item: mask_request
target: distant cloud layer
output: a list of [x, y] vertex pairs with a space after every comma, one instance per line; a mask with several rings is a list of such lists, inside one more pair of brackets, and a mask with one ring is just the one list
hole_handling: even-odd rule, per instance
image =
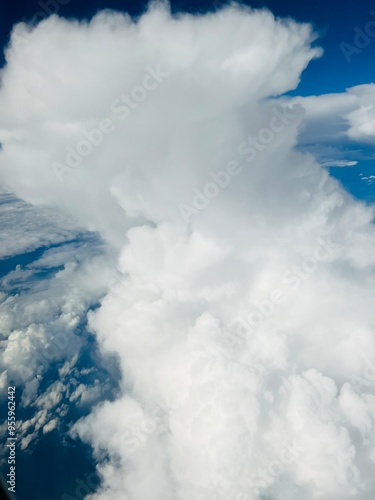
[[375, 139], [375, 110], [374, 106], [375, 92], [375, 84], [366, 84], [353, 87], [347, 90], [346, 93], [332, 94], [302, 98], [300, 97], [293, 99], [293, 102], [300, 103], [306, 109], [307, 132], [305, 136], [311, 140], [319, 140], [328, 143], [332, 142], [343, 141], [345, 138], [363, 143], [373, 143]]
[[[71, 311], [105, 292], [100, 308], [89, 314], [89, 324], [103, 351], [117, 353], [122, 373], [121, 396], [115, 401], [101, 404], [75, 426], [74, 434], [93, 446], [102, 483], [90, 500], [228, 500], [373, 499], [375, 351], [373, 293], [375, 261], [374, 209], [354, 200], [312, 155], [296, 150], [304, 130], [319, 137], [321, 122], [336, 134], [370, 140], [373, 126], [372, 85], [342, 95], [276, 99], [297, 86], [303, 69], [322, 52], [311, 45], [315, 37], [309, 26], [275, 18], [267, 11], [254, 11], [234, 6], [212, 14], [171, 16], [166, 5], [155, 4], [137, 22], [117, 13], [101, 12], [88, 24], [52, 17], [40, 23], [30, 35], [30, 27], [20, 24], [14, 30], [0, 89], [0, 180], [29, 202], [55, 205], [88, 229], [98, 231], [116, 256], [121, 279], [113, 279], [106, 259], [89, 257], [92, 267], [83, 267], [77, 298], [65, 291], [70, 306], [60, 321], [69, 321]], [[75, 277], [74, 269], [65, 270], [58, 287]], [[332, 156], [329, 161], [349, 165], [352, 161]], [[45, 433], [57, 423], [49, 420]]]

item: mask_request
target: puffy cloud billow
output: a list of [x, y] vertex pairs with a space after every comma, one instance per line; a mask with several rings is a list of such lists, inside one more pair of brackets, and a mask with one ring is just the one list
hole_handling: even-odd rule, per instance
[[[111, 285], [99, 308], [89, 314], [89, 325], [103, 351], [117, 353], [122, 373], [120, 398], [101, 404], [75, 426], [75, 435], [92, 444], [102, 482], [90, 499], [168, 500], [373, 499], [375, 351], [373, 293], [375, 273], [373, 208], [353, 199], [310, 154], [298, 151], [297, 142], [309, 107], [303, 99], [286, 102], [277, 98], [297, 86], [303, 69], [322, 52], [313, 45], [315, 37], [309, 25], [274, 18], [268, 10], [254, 11], [234, 5], [214, 14], [171, 16], [166, 4], [154, 4], [138, 21], [114, 12], [101, 12], [87, 24], [51, 16], [32, 29], [22, 24], [16, 26], [7, 52], [0, 93], [0, 180], [32, 204], [54, 204], [90, 230], [98, 231], [118, 255], [118, 269], [124, 279]], [[345, 96], [341, 101], [350, 118], [350, 136], [359, 120], [358, 134], [367, 134], [373, 124], [363, 125], [370, 113], [355, 111]]]

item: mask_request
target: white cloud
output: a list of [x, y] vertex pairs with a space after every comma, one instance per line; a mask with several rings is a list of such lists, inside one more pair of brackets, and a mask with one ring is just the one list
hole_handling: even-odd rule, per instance
[[306, 111], [306, 121], [300, 137], [300, 142], [304, 144], [308, 143], [313, 145], [318, 142], [324, 145], [330, 144], [331, 145], [353, 141], [360, 143], [372, 143], [375, 136], [375, 114], [373, 105], [375, 92], [375, 84], [365, 84], [350, 88], [344, 93], [321, 95], [322, 96], [299, 97], [293, 98], [292, 101], [301, 104]]
[[364, 174], [360, 174], [361, 180], [365, 181], [368, 184], [373, 184], [375, 181], [375, 177], [374, 175], [366, 176], [362, 175]]
[[[59, 419], [64, 417], [66, 413], [61, 402], [62, 395], [58, 392], [52, 392], [54, 387], [45, 376], [53, 365], [67, 360], [64, 367], [59, 370], [61, 380], [65, 379], [64, 391], [75, 391], [73, 374], [81, 381], [89, 382], [74, 366], [82, 352], [87, 352], [87, 337], [80, 332], [80, 328], [85, 319], [88, 308], [99, 300], [113, 281], [114, 258], [96, 234], [78, 232], [76, 225], [50, 208], [32, 206], [7, 194], [0, 209], [5, 215], [3, 229], [4, 236], [17, 238], [5, 253], [15, 252], [19, 254], [13, 262], [22, 262], [11, 271], [13, 260], [5, 262], [0, 309], [1, 343], [0, 367], [2, 371], [0, 391], [4, 394], [8, 385], [15, 383], [20, 393], [19, 408], [34, 407], [41, 418], [21, 423], [19, 436], [24, 449], [37, 440], [41, 428], [45, 424], [44, 433], [55, 428], [49, 423], [56, 414], [54, 406], [60, 402], [58, 414]], [[81, 400], [95, 402], [102, 398], [105, 385], [98, 390], [81, 384]], [[34, 248], [39, 249], [39, 254], [29, 254], [24, 260], [21, 253]], [[52, 244], [56, 245], [46, 250]]]
[[375, 84], [365, 85], [358, 86], [351, 90], [357, 97], [359, 102], [357, 108], [348, 115], [348, 118], [350, 126], [348, 133], [349, 137], [359, 141], [367, 142], [373, 144], [375, 140], [375, 110], [374, 106], [375, 94]]
[[[225, 22], [219, 22], [217, 16], [212, 15], [196, 20], [189, 15], [172, 22], [165, 8], [157, 6], [134, 26], [126, 16], [108, 12], [101, 13], [87, 26], [52, 17], [39, 24], [30, 42], [18, 50], [11, 45], [7, 52], [8, 67], [4, 73], [0, 104], [2, 110], [0, 118], [0, 139], [3, 143], [1, 177], [22, 197], [32, 202], [59, 204], [92, 229], [97, 229], [114, 244], [122, 244], [125, 230], [136, 223], [125, 216], [115, 198], [120, 196], [128, 214], [138, 213], [141, 221], [150, 216], [144, 203], [154, 193], [171, 211], [171, 205], [177, 205], [204, 173], [205, 157], [196, 158], [184, 138], [192, 126], [195, 131], [191, 139], [200, 150], [204, 149], [206, 120], [222, 121], [236, 107], [239, 121], [257, 110], [246, 106], [260, 98], [281, 93], [298, 84], [300, 72], [319, 51], [308, 46], [312, 36], [309, 26], [290, 23], [290, 28], [276, 22], [270, 13], [263, 11], [248, 15], [244, 9], [227, 9]], [[51, 166], [54, 161], [65, 161], [66, 146], [74, 145], [84, 138], [82, 131], [97, 128], [102, 118], [115, 118], [116, 114], [110, 111], [112, 101], [122, 93], [128, 94], [143, 79], [147, 66], [174, 72], [105, 140], [74, 174], [67, 175], [61, 184]], [[169, 178], [168, 186], [154, 181], [149, 185], [143, 180], [153, 168]], [[168, 106], [170, 117], [166, 123], [160, 110]], [[142, 159], [139, 155], [141, 126], [144, 137]], [[234, 153], [223, 144], [222, 159]], [[20, 23], [15, 29], [16, 34], [28, 29]], [[184, 163], [176, 174], [175, 166], [181, 157]], [[205, 99], [198, 98], [203, 93], [202, 80], [206, 85]], [[60, 52], [62, 42], [65, 50], [56, 59], [56, 51]], [[277, 51], [273, 50], [275, 38], [278, 42]], [[127, 62], [122, 65], [117, 62], [125, 57]], [[135, 187], [123, 192], [130, 183]], [[108, 185], [109, 190], [102, 190], [103, 183]], [[273, 58], [264, 57], [273, 51]], [[154, 213], [156, 219], [164, 215]], [[28, 95], [26, 106], [23, 95]], [[227, 43], [229, 37], [231, 41], [230, 50]]]
[[[1, 366], [8, 370], [8, 375], [16, 381], [27, 381], [34, 375], [44, 372], [52, 362], [72, 356], [82, 347], [83, 338], [76, 335], [76, 329], [85, 317], [87, 310], [92, 303], [98, 300], [105, 290], [109, 280], [108, 257], [92, 258], [85, 265], [92, 268], [81, 267], [76, 263], [66, 263], [65, 268], [53, 277], [41, 282], [33, 279], [32, 271], [19, 269], [7, 275], [3, 281], [5, 288], [12, 288], [14, 283], [21, 288], [22, 292], [10, 295], [0, 304], [0, 319], [3, 349], [0, 360]], [[84, 281], [90, 280], [91, 291]], [[107, 275], [102, 273], [107, 268]]]
[[358, 162], [357, 161], [343, 160], [328, 160], [324, 162], [323, 161], [322, 166], [327, 167], [352, 167], [358, 164]]
[[0, 247], [0, 259], [1, 259], [34, 250], [43, 246], [62, 243], [68, 240], [76, 238], [79, 229], [77, 225], [57, 211], [50, 208], [36, 207], [17, 198], [9, 190], [0, 187], [0, 199], [1, 233], [2, 239]]
[[[103, 485], [90, 499], [171, 500], [243, 499], [277, 498], [281, 500], [373, 498], [375, 492], [371, 478], [374, 453], [373, 391], [375, 350], [373, 302], [374, 244], [373, 208], [354, 201], [313, 157], [296, 151], [301, 124], [310, 122], [317, 138], [322, 117], [327, 118], [327, 130], [333, 139], [347, 134], [346, 119], [361, 100], [357, 89], [344, 95], [293, 99], [273, 124], [280, 132], [269, 133], [276, 97], [297, 85], [303, 68], [321, 51], [309, 48], [313, 37], [309, 26], [275, 19], [269, 12], [230, 7], [219, 15], [171, 17], [165, 6], [157, 5], [134, 24], [128, 17], [108, 12], [99, 14], [89, 25], [53, 17], [41, 23], [22, 51], [9, 46], [0, 97], [1, 179], [29, 202], [55, 204], [91, 230], [97, 230], [118, 253], [119, 278], [114, 277], [100, 308], [88, 317], [103, 350], [117, 353], [123, 374], [120, 399], [102, 404], [76, 426], [76, 433], [94, 446]], [[6, 350], [9, 361], [26, 361], [34, 339], [49, 339], [44, 326], [72, 331], [85, 310], [91, 284], [95, 292], [108, 284], [108, 268], [99, 257], [80, 272], [81, 286], [75, 292], [66, 285], [78, 278], [73, 263], [55, 278], [56, 288], [64, 292], [63, 304], [52, 295], [52, 301], [25, 300]], [[50, 163], [64, 160], [64, 146], [80, 142], [83, 130], [96, 128], [118, 94], [131, 92], [144, 75], [145, 68], [157, 65], [169, 73], [165, 81], [104, 140], [75, 172], [58, 182]], [[230, 161], [238, 161], [242, 172], [187, 224], [179, 211], [180, 204], [190, 202], [192, 190], [207, 185], [211, 171], [222, 172]], [[4, 303], [7, 333], [16, 307], [9, 297]], [[317, 260], [318, 243], [331, 239], [330, 254]], [[163, 433], [152, 409], [163, 404]], [[47, 414], [41, 413], [34, 424], [48, 430]], [[84, 402], [80, 385], [70, 397]], [[59, 395], [49, 393], [45, 404], [56, 403]], [[43, 262], [53, 264], [57, 257], [50, 252]], [[15, 34], [27, 28], [19, 24]]]
[[45, 434], [52, 431], [53, 430], [57, 427], [58, 420], [55, 418], [48, 422], [43, 428], [43, 433]]

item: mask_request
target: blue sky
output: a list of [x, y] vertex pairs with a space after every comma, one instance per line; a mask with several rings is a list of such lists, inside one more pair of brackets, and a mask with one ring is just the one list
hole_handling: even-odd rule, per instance
[[[251, 0], [242, 3], [255, 8], [267, 7], [277, 16], [294, 18], [299, 21], [312, 23], [319, 37], [315, 43], [324, 49], [324, 56], [311, 62], [302, 75], [302, 79], [298, 88], [289, 92], [290, 96], [304, 96], [343, 92], [348, 88], [358, 85], [375, 82], [374, 60], [375, 52], [375, 44], [371, 37], [365, 47], [351, 54], [349, 63], [343, 52], [343, 44], [348, 44], [345, 50], [349, 50], [348, 45], [353, 47], [357, 29], [364, 31], [367, 24], [371, 21], [375, 21], [375, 6], [371, 0], [343, 0], [339, 3], [318, 1]], [[102, 1], [71, 0], [64, 5], [59, 5], [59, 15], [81, 19], [90, 18], [100, 9], [109, 8], [127, 12], [134, 16], [140, 15], [146, 8], [147, 2], [133, 2], [116, 0]], [[358, 175], [369, 176], [374, 173], [371, 148], [362, 143], [363, 150], [367, 152], [366, 158], [358, 158], [358, 166], [351, 172], [336, 168], [331, 170], [331, 174], [338, 178], [354, 196], [371, 203], [374, 199], [374, 185], [361, 181]], [[7, 0], [0, 5], [0, 45], [6, 45], [12, 25], [20, 20], [32, 20], [36, 14], [41, 16], [46, 15], [41, 7], [38, 2], [14, 1]], [[221, 7], [225, 2], [219, 0], [215, 2], [189, 1], [171, 1], [172, 11], [202, 12]], [[348, 142], [343, 146], [349, 150], [357, 150], [359, 145]], [[4, 64], [4, 59], [0, 56], [0, 64]]]
[[[20, 473], [25, 479], [19, 489], [19, 500], [60, 500], [63, 493], [74, 495], [76, 479], [94, 471], [96, 463], [87, 444], [67, 437], [67, 430], [72, 422], [90, 413], [92, 404], [116, 397], [120, 377], [116, 361], [111, 358], [110, 362], [99, 353], [95, 338], [87, 329], [87, 312], [95, 312], [112, 279], [116, 251], [107, 248], [106, 231], [100, 236], [90, 221], [85, 229], [73, 227], [58, 215], [51, 214], [0, 191], [1, 228], [7, 236], [6, 258], [0, 261], [0, 276], [2, 280], [2, 291], [12, 300], [20, 300], [17, 311], [30, 310], [33, 315], [32, 305], [51, 301], [50, 312], [42, 311], [41, 330], [47, 324], [46, 331], [60, 332], [61, 324], [67, 329], [72, 340], [76, 334], [82, 339], [79, 360], [70, 367], [69, 362], [75, 353], [69, 351], [65, 357], [47, 371], [39, 388], [42, 393], [53, 387], [49, 398], [61, 398], [60, 406], [71, 405], [68, 413], [61, 412], [63, 424], [35, 441], [32, 453], [25, 453], [19, 461]], [[319, 37], [314, 44], [324, 48], [324, 56], [312, 61], [304, 72], [299, 87], [287, 93], [287, 99], [335, 93], [345, 93], [346, 89], [359, 85], [375, 83], [375, 36], [348, 61], [343, 52], [342, 44], [354, 45], [356, 30], [364, 30], [370, 21], [375, 21], [375, 4], [370, 0], [344, 0], [337, 2], [255, 0], [243, 3], [255, 8], [268, 7], [276, 16], [293, 18], [300, 22], [312, 23]], [[300, 136], [299, 151], [314, 152], [319, 161], [356, 161], [357, 165], [350, 167], [328, 167], [330, 174], [340, 181], [354, 197], [368, 204], [375, 203], [375, 184], [370, 179], [375, 173], [375, 159], [372, 141], [334, 135], [343, 123], [333, 113], [326, 116], [308, 117]], [[141, 2], [72, 0], [59, 7], [58, 14], [68, 18], [89, 19], [100, 9], [116, 9], [137, 16], [144, 12], [147, 3]], [[0, 5], [0, 45], [5, 48], [13, 25], [19, 21], [32, 20], [36, 13], [42, 12], [41, 2], [4, 0]], [[125, 235], [125, 230], [116, 218], [118, 212], [109, 208], [107, 213], [106, 197], [100, 197], [90, 205], [92, 213], [109, 225]], [[218, 8], [225, 3], [218, 0], [214, 2], [171, 1], [172, 12], [200, 13]], [[50, 459], [42, 467], [49, 480], [38, 480], [39, 487], [30, 496], [28, 492], [33, 476], [37, 476], [39, 465], [47, 455]], [[79, 320], [76, 328], [68, 316], [65, 323], [59, 321], [66, 297]], [[87, 404], [79, 392], [80, 383], [94, 389]], [[55, 388], [61, 370], [65, 372], [64, 387]], [[34, 411], [35, 407], [19, 414], [20, 418], [30, 419]], [[35, 397], [37, 390], [31, 384], [26, 391]], [[45, 403], [39, 394], [39, 408]], [[321, 133], [321, 125], [327, 125], [328, 136], [325, 128]], [[79, 203], [73, 204], [74, 208], [79, 213]], [[88, 276], [94, 283], [91, 291], [91, 282], [87, 285]], [[103, 388], [97, 393], [95, 383]], [[0, 63], [3, 67], [5, 62], [2, 54]], [[73, 383], [68, 377], [74, 373]], [[27, 323], [18, 327], [27, 329]], [[58, 448], [63, 442], [62, 453]], [[100, 212], [103, 207], [103, 219]]]

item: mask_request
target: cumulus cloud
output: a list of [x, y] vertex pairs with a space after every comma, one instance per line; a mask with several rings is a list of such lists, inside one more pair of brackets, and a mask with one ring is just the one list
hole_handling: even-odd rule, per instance
[[[271, 13], [231, 6], [216, 14], [171, 16], [166, 5], [155, 4], [136, 22], [115, 12], [101, 12], [88, 24], [52, 17], [37, 25], [28, 43], [17, 47], [14, 40], [30, 28], [18, 24], [10, 44], [0, 92], [1, 179], [25, 199], [36, 204], [54, 204], [89, 229], [98, 231], [118, 255], [118, 273], [97, 311], [89, 313], [89, 325], [104, 352], [116, 353], [122, 370], [121, 393], [117, 401], [102, 403], [74, 427], [76, 435], [92, 444], [103, 484], [89, 499], [201, 500], [310, 499], [373, 499], [374, 424], [375, 340], [372, 302], [375, 263], [373, 209], [353, 200], [312, 156], [296, 150], [302, 127], [320, 104], [319, 120], [333, 98], [332, 116], [353, 111], [358, 100], [355, 94], [278, 101], [276, 97], [297, 86], [302, 71], [321, 50], [310, 47], [314, 37], [310, 27], [287, 20], [276, 20]], [[145, 94], [145, 75], [151, 71], [164, 75], [152, 90]], [[85, 157], [77, 160], [77, 153], [88, 136], [100, 138]], [[41, 413], [38, 426], [47, 433], [56, 424]], [[68, 168], [62, 178], [56, 177], [55, 161]], [[110, 120], [114, 130], [104, 133], [103, 120]], [[79, 384], [70, 400], [83, 399]], [[57, 401], [55, 393], [45, 396], [51, 404]], [[76, 167], [68, 164], [74, 151]], [[121, 103], [124, 119], [116, 111]]]
[[355, 87], [354, 90], [358, 98], [359, 103], [357, 108], [348, 115], [350, 127], [347, 134], [353, 139], [366, 142], [373, 144], [375, 139], [375, 110], [374, 106], [375, 96], [375, 84], [370, 85], [363, 85]]
[[[218, 127], [235, 108], [239, 129], [245, 117], [257, 112], [256, 102], [265, 97], [282, 93], [298, 84], [301, 72], [310, 59], [318, 55], [320, 50], [310, 48], [309, 43], [313, 37], [310, 26], [276, 21], [269, 12], [261, 11], [250, 14], [239, 8], [227, 8], [224, 18], [213, 14], [197, 18], [188, 15], [172, 20], [166, 7], [155, 6], [148, 15], [143, 16], [136, 25], [126, 16], [108, 12], [99, 13], [89, 24], [74, 22], [52, 17], [40, 23], [35, 29], [29, 42], [21, 45], [14, 43], [23, 34], [27, 35], [29, 28], [21, 23], [15, 27], [12, 41], [6, 53], [7, 65], [2, 80], [0, 130], [0, 140], [3, 144], [1, 155], [1, 177], [22, 197], [32, 202], [58, 204], [92, 228], [98, 230], [114, 244], [123, 242], [123, 233], [135, 223], [126, 219], [124, 211], [133, 219], [138, 215], [141, 221], [150, 216], [145, 203], [153, 205], [152, 195], [166, 204], [170, 212], [200, 179], [204, 178], [209, 142], [223, 162], [234, 153], [225, 143], [214, 142], [204, 132], [208, 119]], [[98, 127], [102, 119], [110, 119], [116, 127], [73, 173], [65, 175], [60, 183], [52, 166], [55, 161], [65, 164], [70, 146], [74, 150], [85, 137], [84, 133]], [[137, 89], [144, 81], [148, 69], [169, 74], [142, 102], [137, 102]], [[150, 170], [158, 170], [160, 179], [167, 176], [170, 183], [143, 181]], [[130, 93], [133, 97], [125, 120], [119, 106]], [[169, 119], [163, 119], [161, 109], [168, 109]], [[206, 86], [205, 99], [199, 98], [204, 90], [202, 83]], [[160, 218], [166, 215], [154, 213], [153, 218]], [[63, 39], [66, 43], [63, 52], [60, 45]], [[191, 134], [190, 145], [186, 139], [186, 134]], [[233, 129], [231, 133], [235, 137], [238, 131]], [[183, 161], [177, 170], [175, 163]]]
[[[52, 362], [70, 356], [80, 349], [83, 339], [75, 332], [85, 318], [88, 307], [100, 298], [109, 283], [108, 275], [101, 275], [96, 269], [95, 265], [100, 266], [104, 269], [104, 257], [90, 259], [86, 265], [91, 267], [85, 269], [85, 264], [81, 268], [77, 262], [62, 262], [62, 268], [46, 279], [40, 279], [46, 269], [43, 265], [39, 268], [36, 263], [24, 268], [19, 266], [2, 280], [3, 289], [10, 293], [3, 297], [0, 307], [1, 341], [3, 348], [0, 360], [1, 369], [8, 369], [8, 375], [17, 382], [26, 381], [31, 377], [46, 370]], [[90, 280], [91, 290], [85, 284], [86, 279]], [[63, 261], [67, 258], [64, 254]]]
[[300, 143], [313, 145], [319, 142], [325, 148], [348, 142], [371, 144], [374, 138], [374, 109], [373, 105], [375, 89], [375, 84], [364, 84], [347, 89], [345, 93], [331, 94], [316, 96], [292, 98], [292, 101], [301, 104], [306, 112], [306, 119], [300, 135]]
[[[90, 402], [95, 403], [104, 397], [110, 397], [114, 389], [109, 389], [102, 377], [100, 388], [98, 379], [92, 387], [93, 379], [98, 372], [98, 367], [92, 368], [93, 373], [85, 373], [86, 369], [76, 365], [79, 355], [89, 357], [91, 353], [87, 341], [88, 335], [84, 328], [87, 310], [98, 302], [114, 279], [115, 260], [112, 253], [103, 243], [98, 235], [79, 228], [76, 223], [51, 207], [40, 207], [31, 205], [15, 197], [9, 190], [3, 189], [0, 199], [0, 211], [4, 241], [3, 254], [7, 257], [1, 261], [0, 335], [0, 392], [4, 395], [9, 384], [15, 384], [20, 392], [18, 420], [21, 447], [25, 449], [37, 441], [40, 429], [45, 434], [55, 429], [66, 414], [66, 405], [62, 398], [68, 399], [79, 383], [80, 393], [76, 400], [81, 407]], [[51, 382], [51, 371], [66, 361], [59, 371], [60, 380], [65, 382], [57, 386]], [[30, 410], [34, 406], [35, 416], [30, 419]], [[6, 427], [0, 431], [5, 435]]]

